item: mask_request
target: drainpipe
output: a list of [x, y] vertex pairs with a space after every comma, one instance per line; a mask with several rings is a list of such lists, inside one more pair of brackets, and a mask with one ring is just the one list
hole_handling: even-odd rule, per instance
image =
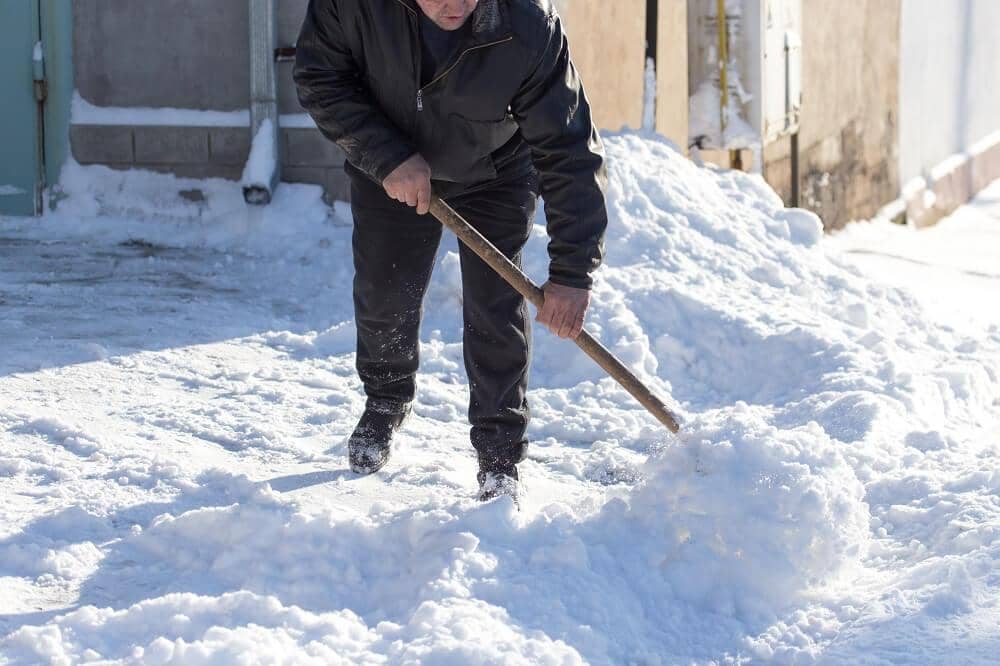
[[32, 59], [33, 87], [36, 104], [37, 125], [39, 133], [39, 139], [36, 144], [37, 162], [37, 171], [35, 178], [34, 206], [36, 215], [40, 215], [43, 211], [43, 205], [42, 192], [46, 186], [45, 177], [45, 155], [44, 151], [45, 115], [45, 104], [48, 94], [45, 67], [43, 42], [39, 39], [34, 46]]
[[728, 73], [727, 69], [729, 57], [728, 52], [727, 20], [725, 0], [717, 0], [717, 17], [716, 15], [719, 61], [720, 95], [720, 140], [725, 147], [725, 134], [727, 127], [728, 88]]
[[257, 205], [269, 204], [280, 179], [279, 139], [280, 135], [276, 77], [275, 55], [277, 27], [276, 0], [249, 0], [250, 74], [250, 120], [251, 150], [243, 176], [243, 193], [247, 203]]
[[[725, 135], [728, 123], [729, 105], [729, 93], [728, 70], [730, 62], [729, 41], [729, 28], [726, 7], [726, 0], [717, 0], [717, 14], [718, 46], [720, 57], [720, 126], [721, 140], [724, 147], [726, 142]], [[743, 170], [741, 150], [737, 149], [728, 150], [730, 168]]]

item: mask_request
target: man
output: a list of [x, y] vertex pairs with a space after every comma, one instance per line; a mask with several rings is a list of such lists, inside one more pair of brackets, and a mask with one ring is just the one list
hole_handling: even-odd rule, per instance
[[[344, 149], [352, 185], [354, 292], [357, 328], [357, 368], [367, 395], [366, 408], [348, 443], [351, 468], [361, 474], [379, 470], [391, 455], [391, 439], [408, 414], [415, 392], [421, 308], [443, 228], [427, 212], [432, 191], [443, 198], [518, 265], [530, 230], [539, 191], [545, 199], [551, 264], [543, 305], [535, 319], [563, 338], [574, 338], [580, 333], [589, 301], [590, 275], [601, 263], [606, 224], [603, 150], [557, 14], [547, 0], [311, 0], [298, 42], [294, 76], [300, 100], [324, 135]], [[463, 285], [464, 355], [470, 386], [470, 436], [479, 461], [480, 500], [519, 493], [517, 465], [525, 457], [529, 414], [526, 396], [530, 350], [530, 324], [524, 299], [464, 245], [460, 249]]]

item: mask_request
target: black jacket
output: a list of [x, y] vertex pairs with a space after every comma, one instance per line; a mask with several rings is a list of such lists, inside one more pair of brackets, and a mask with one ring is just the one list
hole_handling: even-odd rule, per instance
[[549, 0], [479, 0], [464, 42], [426, 85], [421, 86], [419, 8], [413, 0], [311, 0], [298, 41], [294, 76], [301, 105], [311, 114], [323, 134], [343, 149], [349, 162], [378, 183], [417, 151], [429, 162], [438, 189], [470, 186], [497, 178], [498, 168], [512, 162], [530, 148], [530, 160], [540, 176], [540, 191], [545, 201], [549, 236], [550, 280], [567, 286], [590, 287], [590, 273], [600, 265], [607, 218], [603, 191], [606, 181], [603, 151], [580, 80], [572, 63], [562, 25]]

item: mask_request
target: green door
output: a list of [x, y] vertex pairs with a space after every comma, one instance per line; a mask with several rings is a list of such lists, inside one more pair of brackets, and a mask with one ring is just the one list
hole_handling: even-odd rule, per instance
[[0, 94], [4, 100], [0, 107], [0, 206], [0, 214], [15, 215], [31, 215], [37, 213], [40, 202], [40, 185], [43, 178], [42, 145], [39, 103], [36, 99], [34, 81], [35, 61], [41, 61], [39, 0], [0, 1]]

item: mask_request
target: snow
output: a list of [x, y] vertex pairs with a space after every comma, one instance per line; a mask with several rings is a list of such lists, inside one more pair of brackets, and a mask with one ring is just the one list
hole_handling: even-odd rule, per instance
[[[97, 106], [83, 98], [76, 90], [72, 102], [72, 123], [80, 125], [179, 126], [206, 127], [250, 127], [250, 114], [248, 109], [228, 111], [174, 108], [170, 107], [119, 107]], [[280, 114], [280, 126], [290, 128], [314, 128], [315, 124], [308, 112]]]
[[[710, 79], [702, 82], [689, 100], [690, 110], [689, 136], [701, 139], [700, 147], [712, 149], [750, 149], [753, 153], [753, 171], [760, 172], [760, 137], [746, 120], [741, 116], [740, 109], [749, 98], [748, 94], [738, 95], [730, 94], [725, 112], [726, 118], [725, 132], [720, 132], [721, 115], [721, 93], [718, 80]], [[730, 87], [742, 90], [736, 71], [732, 68]]]
[[929, 314], [944, 325], [960, 322], [965, 325], [976, 324], [985, 327], [997, 322], [997, 290], [1000, 273], [997, 251], [1000, 246], [1000, 182], [996, 182], [978, 194], [974, 201], [932, 227], [918, 231], [908, 227], [892, 224], [885, 219], [851, 225], [831, 239], [831, 243], [884, 282], [911, 289]]
[[1000, 130], [992, 132], [976, 142], [970, 147], [968, 152], [970, 156], [975, 157], [983, 154], [993, 149], [1000, 144]]
[[142, 107], [103, 107], [92, 104], [75, 91], [72, 102], [72, 124], [100, 125], [187, 126], [250, 127], [249, 109], [232, 111], [204, 110], [161, 107], [154, 108]]
[[[995, 463], [1000, 441], [1000, 312], [989, 304], [997, 257], [998, 185], [928, 233], [871, 224], [827, 240], [815, 215], [786, 208], [759, 176], [695, 166], [660, 137], [623, 132], [605, 136], [610, 166], [607, 264], [598, 274], [587, 327], [678, 410], [684, 427], [676, 440], [576, 348], [538, 328], [532, 372], [532, 448], [521, 472], [528, 490], [519, 513], [507, 497], [483, 506], [475, 501], [475, 469], [465, 416], [468, 391], [462, 364], [458, 259], [453, 236], [443, 244], [426, 302], [418, 399], [391, 463], [377, 476], [357, 478], [347, 470], [345, 441], [363, 404], [354, 370], [349, 208], [324, 206], [318, 187], [284, 184], [267, 208], [246, 208], [237, 183], [68, 165], [61, 180], [68, 199], [42, 219], [0, 218], [0, 336], [5, 342], [0, 372], [0, 660], [15, 663], [644, 663], [988, 663], [997, 652], [1000, 479]], [[547, 271], [542, 213], [525, 254], [526, 270], [539, 282]], [[953, 294], [981, 287], [981, 297], [934, 306], [932, 284], [944, 275]]]
[[655, 60], [651, 57], [646, 58], [646, 66], [644, 76], [644, 101], [642, 127], [644, 131], [654, 132], [656, 124], [657, 79]]
[[25, 190], [12, 185], [0, 185], [0, 196], [12, 196], [24, 194], [26, 193]]
[[248, 159], [243, 172], [241, 181], [242, 187], [261, 187], [269, 190], [277, 164], [275, 152], [276, 141], [272, 121], [265, 118], [261, 123], [253, 139]]

